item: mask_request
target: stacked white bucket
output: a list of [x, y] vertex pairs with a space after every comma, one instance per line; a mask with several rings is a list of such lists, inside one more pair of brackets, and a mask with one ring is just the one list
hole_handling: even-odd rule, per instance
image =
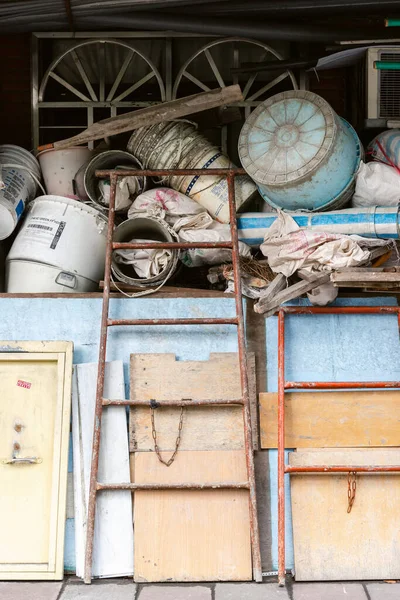
[[[228, 158], [197, 131], [196, 126], [187, 121], [173, 121], [139, 129], [134, 132], [129, 141], [127, 149], [143, 164], [145, 169], [224, 169], [236, 167]], [[163, 180], [164, 185], [168, 185], [174, 189], [192, 198], [200, 204], [217, 220], [223, 223], [229, 223], [228, 187], [226, 179], [216, 176], [171, 176]], [[257, 189], [255, 185], [248, 176], [235, 178], [235, 193], [236, 209], [245, 209], [245, 204], [255, 193]]]
[[25, 205], [36, 196], [38, 184], [41, 176], [40, 166], [35, 158], [26, 150], [18, 146], [12, 145], [0, 145], [0, 152], [1, 179], [0, 198], [0, 240], [5, 239], [11, 235], [15, 228], [25, 208]]

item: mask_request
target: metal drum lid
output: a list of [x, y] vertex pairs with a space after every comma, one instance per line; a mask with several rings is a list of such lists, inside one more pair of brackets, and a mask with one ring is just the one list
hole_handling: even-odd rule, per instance
[[239, 154], [243, 167], [255, 182], [272, 186], [284, 186], [302, 179], [312, 174], [321, 162], [330, 154], [337, 130], [335, 113], [329, 104], [321, 97], [311, 92], [299, 90], [292, 90], [275, 95], [257, 107], [245, 122], [240, 135], [239, 144]]

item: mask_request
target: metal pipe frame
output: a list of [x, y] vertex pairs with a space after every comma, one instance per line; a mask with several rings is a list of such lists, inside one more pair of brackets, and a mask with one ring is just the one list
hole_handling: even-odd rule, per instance
[[[110, 179], [110, 195], [102, 311], [93, 441], [88, 509], [84, 583], [91, 584], [94, 531], [96, 507], [96, 493], [105, 490], [130, 490], [179, 489], [249, 489], [249, 505], [250, 531], [254, 579], [258, 582], [262, 581], [261, 557], [260, 552], [251, 425], [249, 391], [247, 376], [245, 334], [241, 288], [238, 236], [236, 217], [235, 192], [235, 177], [245, 174], [243, 169], [200, 169], [187, 170], [178, 169], [153, 171], [143, 170], [101, 171], [96, 172], [97, 177]], [[111, 400], [103, 398], [108, 327], [132, 325], [233, 325], [237, 326], [240, 376], [242, 399], [214, 400], [173, 400], [168, 404], [175, 406], [188, 406], [227, 405], [238, 404], [242, 406], [244, 429], [244, 441], [248, 481], [235, 483], [219, 482], [208, 484], [142, 484], [126, 483], [104, 484], [97, 481], [99, 458], [102, 411], [104, 406], [116, 405], [125, 406], [151, 406], [148, 401]], [[234, 274], [236, 315], [232, 318], [154, 319], [109, 319], [109, 311], [112, 252], [117, 247], [162, 247], [158, 244], [113, 244], [113, 234], [115, 218], [115, 207], [116, 187], [118, 178], [128, 176], [145, 176], [180, 175], [206, 176], [215, 175], [227, 178], [230, 217], [232, 260]], [[172, 246], [177, 249], [199, 247], [228, 247], [224, 241], [218, 244], [206, 245], [178, 243]]]
[[334, 314], [343, 315], [366, 314], [384, 315], [391, 314], [398, 316], [398, 322], [400, 327], [400, 307], [390, 306], [358, 306], [340, 307], [287, 306], [279, 308], [278, 315], [278, 580], [279, 586], [285, 586], [285, 493], [284, 484], [285, 474], [329, 473], [346, 474], [351, 471], [359, 473], [400, 473], [400, 465], [376, 466], [345, 466], [341, 465], [329, 466], [285, 466], [285, 390], [296, 389], [355, 389], [400, 388], [400, 381], [388, 382], [294, 382], [285, 380], [285, 315], [293, 315]]

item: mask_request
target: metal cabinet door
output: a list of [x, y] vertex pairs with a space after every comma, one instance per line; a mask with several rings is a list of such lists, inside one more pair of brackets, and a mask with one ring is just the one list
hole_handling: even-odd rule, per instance
[[72, 342], [12, 342], [7, 344], [11, 351], [1, 352], [6, 343], [0, 342], [0, 532], [0, 579], [63, 579], [63, 554], [65, 519], [68, 446], [70, 411], [72, 360]]

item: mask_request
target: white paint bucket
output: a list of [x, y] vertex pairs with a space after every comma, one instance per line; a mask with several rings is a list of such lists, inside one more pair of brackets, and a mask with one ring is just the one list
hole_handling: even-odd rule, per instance
[[92, 151], [86, 147], [75, 147], [61, 150], [54, 149], [46, 150], [37, 155], [41, 167], [47, 193], [51, 195], [56, 195], [79, 199], [74, 188], [74, 181], [77, 174], [82, 166], [89, 161], [92, 155]]
[[[111, 170], [122, 166], [131, 169], [142, 169], [142, 165], [133, 155], [128, 152], [117, 150], [110, 150], [99, 154], [92, 159], [87, 166], [84, 173], [84, 185], [86, 193], [90, 200], [100, 208], [104, 208], [105, 204], [100, 201], [99, 179], [96, 176], [96, 170]], [[139, 195], [147, 189], [147, 178], [142, 176], [134, 178], [135, 186], [135, 192], [131, 197], [132, 201]]]
[[[231, 168], [236, 166], [222, 152], [199, 133], [194, 125], [186, 121], [175, 121], [139, 129], [133, 133], [128, 144], [128, 150], [138, 157], [145, 169], [206, 169]], [[223, 223], [230, 223], [227, 179], [215, 176], [203, 177], [177, 177], [172, 176], [162, 181], [176, 190], [187, 195], [203, 206], [214, 218]], [[235, 179], [235, 194], [236, 208], [241, 211], [257, 191], [256, 186], [249, 177], [243, 176]]]
[[[133, 240], [147, 240], [162, 242], [175, 242], [179, 241], [178, 235], [168, 226], [164, 220], [151, 216], [135, 216], [119, 224], [114, 231], [113, 240], [116, 242], [129, 242]], [[159, 274], [153, 277], [145, 278], [139, 278], [132, 265], [127, 265], [116, 262], [114, 255], [112, 262], [112, 274], [120, 281], [141, 288], [147, 288], [159, 285], [165, 280], [170, 278], [177, 268], [179, 252], [172, 249], [170, 258], [166, 265]]]
[[8, 293], [51, 292], [82, 292], [97, 291], [99, 280], [103, 277], [106, 251], [107, 220], [99, 211], [72, 199], [56, 196], [41, 196], [31, 203], [25, 220], [14, 242], [6, 259], [6, 288]]
[[37, 190], [37, 181], [39, 181], [41, 176], [39, 163], [26, 149], [13, 145], [0, 145], [0, 155], [1, 177], [4, 186], [0, 191], [0, 241], [10, 236], [14, 230], [24, 210], [26, 203], [35, 198]]

